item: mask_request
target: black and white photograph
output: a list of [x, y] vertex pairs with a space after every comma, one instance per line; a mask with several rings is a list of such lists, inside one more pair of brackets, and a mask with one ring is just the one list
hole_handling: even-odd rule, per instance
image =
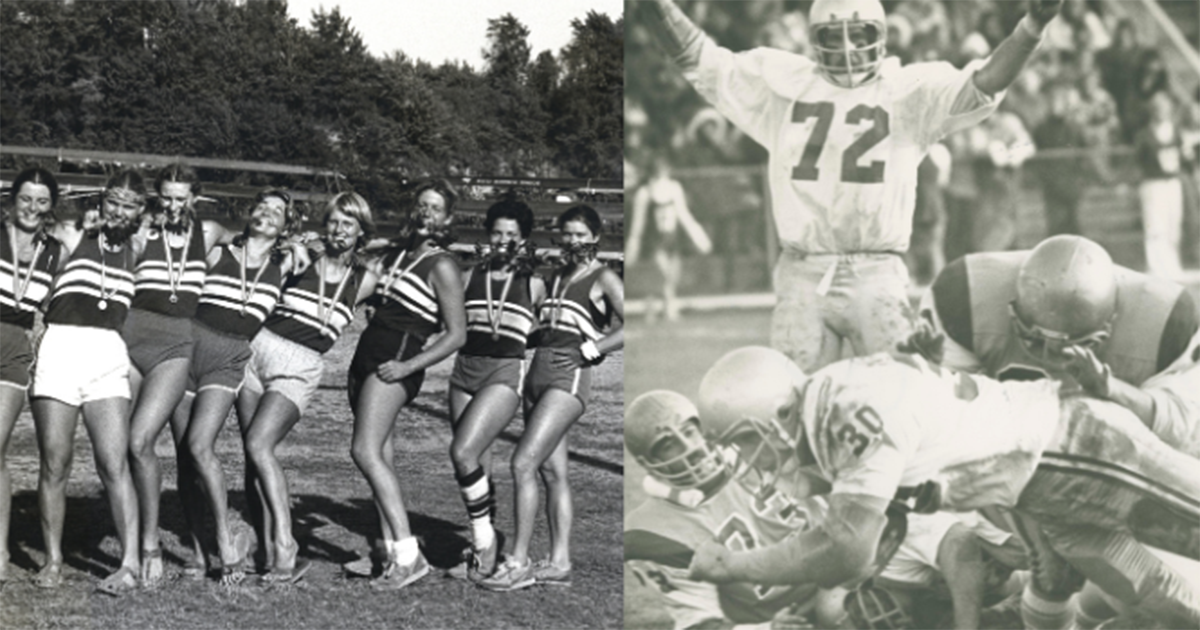
[[626, 628], [820, 628], [1159, 629], [1200, 627], [1200, 21], [1200, 5], [1193, 0], [628, 0], [625, 62], [626, 358], [624, 623]]
[[622, 626], [624, 347], [624, 6], [620, 0], [455, 0], [422, 3], [375, 0], [0, 1], [0, 254], [0, 626], [7, 628], [605, 628]]

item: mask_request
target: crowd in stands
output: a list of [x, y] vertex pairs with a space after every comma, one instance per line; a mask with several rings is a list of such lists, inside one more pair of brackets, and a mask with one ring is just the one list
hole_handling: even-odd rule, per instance
[[[1179, 273], [1179, 248], [1200, 241], [1200, 204], [1195, 193], [1200, 135], [1200, 91], [1187, 95], [1174, 85], [1159, 51], [1130, 19], [1106, 12], [1102, 2], [1066, 0], [1062, 13], [1047, 29], [1041, 49], [1007, 94], [997, 114], [979, 126], [947, 137], [922, 168], [925, 183], [919, 196], [910, 265], [918, 282], [926, 281], [943, 262], [972, 251], [1006, 250], [1018, 246], [1017, 213], [1021, 189], [1041, 190], [1045, 204], [1045, 234], [1082, 233], [1077, 211], [1089, 188], [1101, 184], [1136, 188], [1142, 205], [1149, 271], [1169, 275]], [[626, 122], [627, 188], [636, 186], [638, 168], [652, 152], [667, 152], [679, 168], [762, 163], [765, 153], [723, 120], [672, 73], [661, 71], [666, 61], [635, 21], [627, 37], [634, 54], [627, 54]], [[908, 62], [944, 60], [959, 67], [988, 55], [1024, 15], [1024, 2], [919, 0], [883, 1], [888, 13], [888, 53]], [[702, 28], [723, 45], [737, 51], [763, 45], [807, 53], [806, 1], [757, 3], [681, 3]], [[703, 176], [689, 183], [698, 218], [713, 229], [716, 252], [736, 253], [750, 246], [739, 236], [721, 236], [727, 223], [744, 232], [748, 222], [728, 218], [761, 201], [759, 182], [717, 179], [707, 191]], [[1147, 192], [1145, 181], [1175, 179], [1184, 190], [1177, 196], [1160, 185]], [[1155, 260], [1152, 249], [1174, 249], [1173, 261]], [[750, 226], [754, 238], [761, 240], [761, 228]], [[1021, 168], [1029, 160], [1036, 160], [1036, 168]]]

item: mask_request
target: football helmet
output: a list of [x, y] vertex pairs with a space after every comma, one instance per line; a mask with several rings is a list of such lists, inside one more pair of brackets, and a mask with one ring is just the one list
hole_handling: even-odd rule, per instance
[[840, 87], [853, 88], [875, 79], [886, 55], [886, 40], [887, 32], [885, 12], [880, 0], [817, 0], [812, 5], [809, 16], [809, 36], [814, 58], [822, 75], [831, 83]]
[[710, 445], [701, 433], [698, 421], [698, 411], [691, 401], [678, 393], [657, 389], [637, 397], [630, 405], [625, 418], [625, 443], [631, 454], [654, 477], [676, 488], [688, 489], [704, 486], [730, 469], [720, 451]]
[[732, 351], [718, 360], [705, 375], [700, 386], [701, 427], [707, 437], [719, 445], [732, 447], [739, 456], [738, 474], [754, 471], [760, 476], [763, 487], [771, 486], [795, 452], [803, 433], [800, 423], [799, 390], [807, 380], [806, 375], [784, 354], [769, 348], [751, 346]]
[[917, 626], [900, 601], [892, 591], [869, 584], [865, 584], [846, 595], [844, 603], [845, 608], [854, 627], [875, 630], [901, 630], [917, 628]]
[[1098, 244], [1080, 236], [1060, 235], [1043, 240], [1020, 266], [1016, 284], [1016, 300], [1010, 305], [1014, 330], [1025, 349], [1035, 358], [1050, 364], [1063, 363], [1062, 349], [1068, 346], [1081, 346], [1094, 349], [1106, 342], [1110, 334], [1117, 307], [1117, 283], [1115, 266], [1107, 252]]

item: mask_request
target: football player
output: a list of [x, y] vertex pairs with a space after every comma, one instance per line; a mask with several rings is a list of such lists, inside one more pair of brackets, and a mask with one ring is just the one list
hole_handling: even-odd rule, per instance
[[714, 43], [670, 0], [637, 3], [658, 41], [694, 88], [727, 118], [766, 149], [774, 219], [784, 249], [773, 274], [777, 300], [772, 321], [772, 344], [810, 371], [848, 354], [863, 355], [888, 349], [906, 338], [912, 326], [906, 294], [909, 276], [901, 256], [909, 246], [918, 166], [932, 145], [947, 134], [973, 125], [990, 115], [1041, 40], [1042, 31], [1059, 10], [1060, 0], [1034, 0], [1016, 30], [987, 58], [957, 69], [947, 63], [920, 63], [901, 67], [898, 59], [886, 56], [886, 16], [880, 0], [816, 0], [808, 16], [813, 58], [765, 47], [737, 54]]
[[[1194, 457], [1200, 457], [1200, 373], [1195, 354], [1200, 315], [1189, 293], [1175, 282], [1149, 276], [1115, 265], [1103, 247], [1080, 236], [1065, 235], [1048, 238], [1031, 251], [971, 254], [951, 264], [938, 276], [923, 300], [922, 315], [942, 337], [942, 364], [1007, 380], [1051, 377], [1068, 381], [1091, 395], [1126, 407], [1167, 444]], [[1023, 610], [1028, 624], [1054, 629], [1067, 621], [1065, 606], [1074, 588], [1061, 568], [1040, 573], [1061, 577], [1049, 583], [1035, 578], [1028, 583]], [[1027, 540], [1046, 566], [1063, 562], [1046, 546], [1052, 546], [1036, 523], [1024, 518], [1018, 532], [1043, 540]]]
[[950, 264], [940, 273], [925, 296], [920, 311], [943, 337], [941, 364], [1003, 380], [1051, 377], [1075, 383], [1090, 395], [1123, 405], [1170, 446], [1200, 458], [1200, 376], [1196, 335], [1200, 325], [1200, 314], [1190, 294], [1179, 283], [1142, 274], [1114, 264], [1104, 248], [1081, 236], [1063, 235], [1046, 239], [1031, 251], [970, 254]]
[[[773, 456], [752, 458], [781, 470], [790, 460], [829, 483], [829, 511], [822, 525], [772, 546], [737, 553], [709, 542], [697, 548], [688, 575], [711, 582], [746, 581], [763, 584], [816, 582], [824, 587], [857, 579], [870, 564], [885, 521], [885, 508], [893, 498], [926, 493], [927, 504], [951, 511], [968, 511], [990, 506], [1008, 507], [1035, 519], [1070, 567], [1127, 605], [1141, 605], [1175, 628], [1200, 625], [1200, 599], [1178, 573], [1149, 552], [1128, 532], [1132, 512], [1156, 508], [1161, 523], [1200, 537], [1200, 461], [1168, 447], [1121, 406], [1084, 397], [1060, 397], [1056, 380], [1002, 382], [938, 367], [916, 355], [883, 353], [831, 364], [789, 391], [762, 391], [779, 380], [768, 375], [788, 368], [788, 358], [767, 348], [743, 348], [723, 357], [710, 371], [701, 387], [704, 433], [726, 444], [752, 442]], [[761, 397], [785, 401], [771, 418], [753, 417], [740, 411]], [[1031, 567], [1036, 581], [1041, 570], [1035, 553]]]
[[715, 584], [688, 579], [687, 570], [693, 550], [700, 542], [716, 539], [731, 549], [751, 549], [779, 542], [792, 533], [811, 529], [822, 517], [825, 507], [823, 501], [814, 497], [795, 502], [779, 491], [760, 496], [740, 477], [736, 478], [727, 459], [701, 436], [697, 410], [688, 398], [674, 392], [659, 390], [641, 395], [630, 404], [625, 423], [625, 442], [632, 456], [649, 472], [643, 486], [650, 498], [625, 516], [625, 561], [639, 581], [658, 593], [678, 628], [729, 628], [736, 624], [765, 624], [790, 607], [807, 613], [824, 601], [822, 627], [835, 627], [845, 591], [833, 591], [820, 598], [816, 584], [808, 583], [764, 587], [747, 582]]

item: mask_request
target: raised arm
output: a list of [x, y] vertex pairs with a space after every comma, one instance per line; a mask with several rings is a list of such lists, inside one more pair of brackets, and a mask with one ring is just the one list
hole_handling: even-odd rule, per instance
[[709, 254], [712, 250], [712, 243], [702, 225], [691, 214], [683, 187], [677, 180], [673, 187], [673, 193], [676, 198], [676, 207], [679, 213], [679, 222], [701, 254]]
[[684, 72], [694, 70], [699, 64], [701, 44], [705, 36], [704, 32], [697, 26], [670, 0], [654, 0], [647, 2], [638, 2], [634, 4], [643, 12], [643, 21], [650, 29], [664, 51]]
[[973, 80], [975, 87], [984, 94], [990, 96], [1005, 90], [1021, 72], [1041, 41], [1043, 32], [1046, 26], [1059, 12], [1063, 0], [1029, 0], [1027, 13], [1011, 34], [1001, 42], [983, 66], [975, 73]]

